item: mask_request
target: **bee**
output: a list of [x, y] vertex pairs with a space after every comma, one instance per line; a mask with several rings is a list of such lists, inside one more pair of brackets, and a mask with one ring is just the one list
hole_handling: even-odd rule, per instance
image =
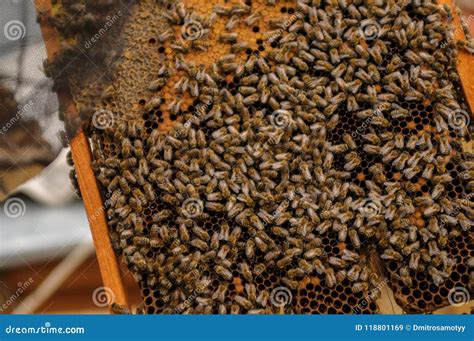
[[412, 283], [412, 279], [410, 275], [409, 268], [405, 266], [405, 267], [400, 268], [399, 272], [400, 278], [405, 285], [407, 286], [411, 286], [413, 282]]
[[140, 236], [135, 236], [134, 238], [133, 236], [133, 241], [134, 245], [142, 246], [146, 246], [150, 245], [150, 239], [146, 237]]
[[191, 246], [195, 247], [201, 251], [205, 251], [209, 248], [208, 244], [204, 241], [198, 238], [194, 238], [196, 239], [192, 239], [189, 243]]
[[248, 44], [247, 42], [240, 42], [233, 44], [231, 47], [231, 52], [234, 53], [238, 53], [242, 51], [247, 49], [249, 45]]
[[221, 284], [220, 284], [212, 296], [212, 299], [216, 300], [222, 303], [224, 303], [226, 297], [227, 287], [228, 289], [227, 285]]
[[354, 140], [351, 135], [346, 133], [346, 134], [343, 135], [343, 140], [348, 147], [353, 150], [357, 148], [357, 146]]
[[341, 257], [342, 259], [347, 261], [354, 262], [358, 261], [359, 257], [359, 255], [355, 252], [345, 249], [343, 251], [342, 257]]
[[325, 282], [327, 286], [327, 287], [331, 288], [335, 286], [337, 282], [335, 274], [333, 269], [331, 268], [326, 268], [325, 271]]
[[[119, 186], [123, 193], [127, 195], [131, 193], [131, 189], [129, 186], [127, 179], [124, 177], [118, 177], [116, 178]], [[109, 188], [112, 189], [113, 187], [112, 188], [109, 184]]]
[[246, 283], [245, 286], [245, 290], [247, 294], [248, 299], [252, 302], [255, 303], [257, 298], [257, 290], [255, 285]]
[[418, 270], [420, 257], [420, 253], [415, 251], [410, 256], [409, 264], [409, 268], [416, 271]]
[[263, 289], [265, 290], [261, 290], [256, 300], [256, 303], [261, 306], [264, 307], [266, 307], [268, 302], [270, 298], [270, 294], [267, 290]]
[[125, 159], [120, 162], [120, 168], [125, 170], [133, 168], [137, 165], [138, 162], [136, 158], [132, 157], [130, 158]]
[[287, 271], [288, 277], [288, 278], [292, 279], [299, 278], [303, 277], [305, 273], [306, 272], [299, 268], [295, 268]]
[[444, 283], [445, 279], [449, 277], [449, 275], [443, 271], [441, 271], [432, 266], [428, 267], [428, 272], [431, 276], [435, 285], [438, 286], [439, 286]]
[[143, 186], [145, 196], [147, 201], [148, 201], [152, 202], [156, 200], [156, 197], [155, 192], [152, 185], [150, 183], [146, 182]]
[[286, 256], [282, 258], [275, 264], [280, 268], [283, 269], [290, 265], [293, 260], [293, 257], [289, 256]]
[[369, 286], [367, 282], [357, 282], [352, 285], [352, 289], [353, 293], [365, 292], [368, 291], [369, 287]]
[[233, 44], [237, 43], [238, 38], [238, 34], [234, 32], [235, 33], [221, 33], [219, 36], [219, 40], [220, 42]]
[[346, 162], [344, 166], [344, 169], [348, 171], [350, 171], [354, 169], [358, 166], [360, 165], [361, 161], [358, 155], [355, 151], [348, 153], [345, 157]]
[[238, 305], [247, 310], [251, 309], [253, 305], [252, 304], [250, 301], [242, 296], [238, 295], [237, 294], [234, 298], [235, 301]]
[[465, 214], [461, 212], [460, 213], [456, 215], [456, 218], [463, 231], [468, 231], [473, 224], [472, 220], [467, 218]]
[[[400, 261], [403, 259], [402, 255], [398, 252], [392, 249], [385, 249], [383, 254], [380, 256], [382, 259], [391, 260]], [[409, 251], [410, 249], [406, 250]]]
[[131, 312], [129, 308], [125, 306], [120, 305], [116, 303], [112, 303], [111, 310], [116, 314], [131, 314]]
[[360, 275], [362, 269], [360, 265], [355, 264], [355, 265], [352, 266], [347, 273], [347, 277], [351, 282], [355, 282], [359, 279]]
[[340, 268], [344, 268], [346, 265], [346, 261], [342, 259], [337, 257], [331, 256], [328, 260], [329, 264]]
[[146, 197], [140, 189], [137, 188], [132, 191], [132, 194], [136, 200], [142, 204], [142, 205], [146, 206], [148, 203]]
[[214, 269], [216, 273], [224, 279], [229, 281], [232, 280], [233, 276], [232, 277], [232, 272], [227, 269], [221, 265], [216, 265]]
[[143, 271], [144, 270], [146, 269], [147, 264], [144, 256], [142, 255], [138, 252], [138, 251], [134, 253], [131, 260], [132, 264], [134, 264], [138, 269]]
[[309, 275], [310, 274], [313, 272], [314, 268], [313, 264], [312, 264], [304, 259], [300, 259], [298, 262], [299, 268], [302, 272]]

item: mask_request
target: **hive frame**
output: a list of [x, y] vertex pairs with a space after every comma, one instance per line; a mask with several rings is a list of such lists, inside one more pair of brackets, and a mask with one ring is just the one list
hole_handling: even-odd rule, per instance
[[[92, 160], [91, 145], [81, 129], [74, 138], [70, 141], [72, 154], [76, 168], [78, 180], [93, 238], [104, 286], [111, 290], [113, 294], [109, 303], [109, 309], [114, 303], [122, 306], [129, 307], [118, 260], [113, 250], [108, 230], [104, 206], [100, 193], [98, 184], [91, 166]], [[459, 50], [459, 62], [457, 68], [466, 100], [471, 112], [474, 112], [474, 75], [469, 68], [474, 65], [474, 56], [463, 50]], [[55, 29], [46, 24], [42, 24], [41, 28], [48, 56], [51, 59], [59, 50], [60, 37]], [[66, 116], [70, 118], [77, 117], [78, 114], [70, 93], [66, 90], [59, 90], [58, 97], [61, 105], [66, 108]], [[35, 0], [37, 10], [49, 14], [51, 10], [51, 0]], [[465, 39], [464, 34], [460, 27], [460, 17], [454, 13], [454, 25], [459, 29], [455, 30], [455, 40]], [[454, 8], [454, 0], [439, 0], [440, 5], [447, 4]]]
[[[77, 177], [96, 250], [96, 254], [102, 279], [106, 293], [111, 294], [107, 296], [110, 313], [113, 313], [112, 304], [117, 304], [121, 306], [128, 307], [129, 305], [118, 260], [115, 254], [109, 237], [104, 205], [92, 167], [92, 154], [89, 141], [82, 130], [79, 130], [75, 137], [70, 142], [71, 154], [76, 165]], [[53, 28], [46, 24], [41, 24], [41, 30], [47, 53], [48, 58], [54, 58], [60, 47], [60, 38], [58, 32]], [[60, 103], [66, 110], [65, 116], [69, 118], [78, 117], [78, 113], [70, 93], [66, 90], [62, 89], [58, 91], [58, 99]], [[36, 10], [43, 13], [51, 13], [51, 0], [35, 0]]]

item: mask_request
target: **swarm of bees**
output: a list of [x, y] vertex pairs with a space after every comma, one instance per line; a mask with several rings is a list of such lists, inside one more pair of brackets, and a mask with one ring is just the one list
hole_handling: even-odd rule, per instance
[[[112, 242], [142, 287], [144, 313], [376, 313], [377, 306], [365, 298], [377, 296], [381, 283], [389, 282], [398, 303], [410, 312], [431, 311], [448, 303], [448, 290], [460, 286], [472, 291], [474, 281], [472, 239], [474, 168], [473, 156], [463, 151], [462, 142], [469, 139], [469, 115], [456, 69], [458, 48], [471, 48], [471, 42], [457, 43], [452, 39], [452, 10], [431, 0], [302, 0], [286, 2], [267, 0], [212, 4], [212, 12], [199, 13], [186, 1], [145, 1], [137, 6], [158, 8], [160, 23], [152, 41], [165, 51], [144, 90], [149, 96], [134, 113], [116, 117], [112, 125], [98, 128], [87, 121], [88, 132], [93, 141], [97, 177], [103, 188]], [[267, 19], [269, 30], [254, 45], [238, 33], [243, 26], [257, 33], [263, 20], [262, 8], [277, 9], [286, 15]], [[101, 92], [94, 104], [109, 109], [121, 101], [114, 85]], [[197, 64], [192, 55], [212, 50], [216, 43], [221, 53], [209, 63]], [[284, 288], [287, 296], [284, 304], [275, 299], [275, 291]], [[373, 264], [376, 257], [384, 271], [375, 271]], [[158, 127], [171, 120], [171, 130]]]

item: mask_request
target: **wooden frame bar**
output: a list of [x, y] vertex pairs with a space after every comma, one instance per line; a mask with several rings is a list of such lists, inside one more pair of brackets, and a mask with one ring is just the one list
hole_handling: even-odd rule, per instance
[[[105, 291], [108, 296], [109, 302], [109, 309], [113, 313], [111, 307], [113, 303], [117, 304], [121, 306], [129, 307], [127, 296], [123, 283], [123, 279], [118, 260], [114, 252], [109, 236], [104, 204], [103, 204], [99, 189], [92, 166], [92, 155], [89, 141], [81, 129], [77, 134], [70, 142], [70, 147], [75, 166], [78, 181], [96, 250], [96, 253]], [[48, 58], [54, 59], [55, 54], [59, 52], [60, 46], [60, 38], [58, 32], [52, 27], [42, 23], [41, 29], [47, 52]], [[65, 118], [79, 117], [71, 96], [67, 90], [60, 90], [58, 93], [58, 99], [62, 107], [66, 109]], [[51, 13], [51, 4], [50, 0], [36, 0], [35, 4], [38, 11], [42, 13]]]
[[[461, 81], [466, 100], [472, 113], [474, 114], [474, 56], [465, 50], [460, 49], [459, 54], [459, 62], [457, 68]], [[441, 5], [446, 4], [452, 8], [454, 16], [454, 20], [453, 25], [456, 27], [454, 39], [457, 41], [466, 39], [465, 35], [461, 27], [461, 20], [459, 16], [455, 13], [455, 6], [453, 0], [439, 0]]]

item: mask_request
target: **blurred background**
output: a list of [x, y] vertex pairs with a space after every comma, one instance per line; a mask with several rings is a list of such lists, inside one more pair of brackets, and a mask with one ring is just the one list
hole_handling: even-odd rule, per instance
[[[52, 85], [42, 74], [42, 64], [46, 56], [32, 0], [3, 0], [0, 5], [0, 21], [4, 27], [0, 32], [0, 203], [0, 295], [0, 313], [109, 313], [105, 302], [97, 297], [103, 286], [87, 221], [82, 203], [75, 194], [68, 176], [70, 169], [66, 162], [67, 150], [62, 148], [59, 139], [61, 124], [57, 118], [58, 104], [55, 94], [51, 90]], [[465, 16], [474, 35], [474, 0], [457, 0]], [[125, 284], [132, 303], [139, 303], [137, 284], [130, 276], [126, 276]], [[387, 293], [388, 300], [381, 302], [382, 311], [401, 313]], [[17, 115], [10, 116], [13, 107]], [[441, 312], [452, 312], [450, 307]]]

